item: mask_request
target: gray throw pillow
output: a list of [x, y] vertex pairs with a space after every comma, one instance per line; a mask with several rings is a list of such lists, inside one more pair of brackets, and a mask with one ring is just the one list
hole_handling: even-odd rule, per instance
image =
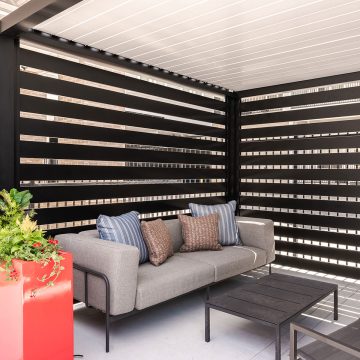
[[101, 239], [108, 240], [129, 245], [136, 246], [140, 252], [140, 263], [143, 263], [149, 260], [148, 250], [142, 235], [140, 222], [139, 219], [139, 213], [135, 211], [130, 212], [119, 216], [113, 217], [104, 215], [100, 215], [97, 220], [97, 229]]

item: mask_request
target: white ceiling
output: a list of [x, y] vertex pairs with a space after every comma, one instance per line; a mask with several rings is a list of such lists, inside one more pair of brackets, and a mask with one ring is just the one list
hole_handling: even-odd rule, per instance
[[360, 0], [167, 0], [85, 0], [75, 6], [39, 25], [36, 29], [169, 70], [201, 80], [236, 90], [253, 88], [360, 70]]
[[5, 16], [12, 12], [30, 0], [0, 0], [0, 19]]

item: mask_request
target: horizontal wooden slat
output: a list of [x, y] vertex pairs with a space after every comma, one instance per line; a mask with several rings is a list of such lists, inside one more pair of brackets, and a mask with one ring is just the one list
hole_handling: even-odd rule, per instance
[[142, 150], [123, 148], [117, 148], [96, 146], [74, 145], [54, 143], [47, 143], [26, 141], [20, 143], [20, 157], [37, 158], [64, 159], [85, 160], [110, 161], [126, 161], [139, 162], [162, 163], [206, 164], [219, 165], [225, 164], [225, 156], [208, 155], [188, 153], [146, 150]]
[[65, 102], [61, 102], [54, 100], [24, 95], [20, 95], [20, 109], [25, 112], [64, 117], [110, 124], [125, 125], [129, 126], [177, 132], [182, 132], [186, 131], [186, 133], [206, 136], [221, 137], [225, 137], [225, 129], [187, 122], [170, 120], [163, 117], [147, 115], [131, 112], [110, 110], [97, 107]]
[[323, 185], [301, 184], [260, 183], [240, 183], [240, 191], [245, 192], [252, 192], [275, 193], [285, 194], [308, 195], [330, 196], [351, 197], [360, 197], [360, 186], [350, 185]]
[[20, 167], [20, 180], [96, 180], [119, 179], [188, 179], [225, 178], [225, 170], [209, 169], [187, 168], [168, 168], [146, 167], [118, 167], [96, 166], [57, 165], [46, 165], [22, 164]]
[[298, 258], [285, 256], [281, 255], [276, 255], [275, 263], [285, 266], [295, 267], [332, 275], [336, 275], [349, 278], [360, 279], [360, 268], [356, 268], [347, 266], [330, 263], [309, 260]]
[[[225, 125], [225, 115], [217, 114], [196, 107], [225, 111], [227, 106], [225, 102], [207, 97], [114, 73], [23, 49], [20, 49], [19, 64], [29, 67], [138, 92], [137, 96], [65, 81], [23, 72], [19, 74], [21, 88], [138, 110], [140, 112], [119, 111], [104, 109], [98, 107], [40, 98], [27, 95], [20, 95], [19, 107], [21, 112], [31, 113], [112, 124], [152, 129], [153, 132], [128, 131], [31, 119], [31, 115], [25, 115], [20, 120], [20, 133], [24, 135], [45, 137], [144, 145], [149, 146], [150, 150], [144, 149], [117, 148], [31, 141], [21, 141], [19, 148], [19, 157], [82, 160], [142, 162], [161, 163], [224, 165], [226, 160], [224, 156], [152, 150], [150, 146], [161, 146], [185, 149], [226, 151], [225, 142], [202, 140], [198, 137], [211, 137], [226, 138], [226, 132], [223, 126], [217, 127], [211, 124]], [[49, 184], [29, 188], [34, 194], [33, 202], [55, 202], [154, 196], [193, 194], [201, 194], [200, 198], [169, 200], [143, 201], [132, 203], [83, 206], [67, 206], [56, 208], [43, 208], [37, 209], [39, 224], [60, 223], [94, 219], [101, 213], [115, 215], [135, 209], [143, 214], [186, 209], [191, 201], [208, 204], [225, 202], [225, 197], [208, 197], [212, 193], [225, 193], [225, 183], [176, 183], [166, 182], [167, 179], [224, 179], [226, 174], [225, 170], [199, 168], [131, 167], [21, 164], [18, 174], [21, 180], [110, 180], [114, 179], [135, 180], [146, 180], [143, 184], [111, 185], [100, 184], [94, 185], [75, 184], [63, 185]], [[62, 232], [81, 231], [95, 226], [78, 226], [62, 228], [48, 232], [54, 234]], [[181, 136], [159, 135], [156, 130], [176, 132]], [[156, 184], [145, 184], [148, 179], [165, 179], [164, 183]], [[181, 121], [169, 120], [170, 115], [187, 120]], [[142, 93], [157, 97], [159, 100], [149, 99]], [[159, 114], [154, 116], [141, 113], [143, 111]], [[166, 99], [175, 100], [176, 104], [167, 102]], [[192, 134], [195, 136], [182, 136], [182, 134]]]
[[143, 98], [113, 91], [106, 90], [85, 85], [46, 77], [29, 73], [21, 72], [19, 78], [21, 88], [36, 91], [85, 100], [118, 106], [128, 107], [134, 109], [191, 119], [213, 123], [224, 124], [225, 120], [225, 116], [212, 113], [196, 109]]
[[331, 164], [360, 164], [360, 153], [335, 153], [333, 154], [311, 154], [275, 155], [271, 156], [267, 155], [263, 156], [241, 156], [241, 164], [244, 165], [308, 165]]
[[337, 121], [331, 121], [307, 124], [292, 125], [276, 126], [265, 127], [251, 128], [241, 128], [241, 136], [243, 139], [250, 138], [275, 137], [280, 136], [296, 136], [320, 134], [336, 133], [360, 131], [360, 120], [341, 120]]
[[171, 211], [187, 209], [189, 202], [194, 202], [202, 204], [220, 204], [226, 200], [222, 197], [216, 197], [208, 198], [204, 197], [204, 198], [155, 201], [143, 202], [137, 202], [118, 204], [95, 205], [91, 206], [79, 206], [60, 208], [38, 209], [37, 212], [37, 217], [39, 224], [56, 223], [70, 221], [77, 221], [97, 218], [101, 214], [112, 216], [116, 216], [129, 211], [137, 211], [140, 213], [145, 213]]
[[323, 242], [334, 245], [360, 246], [360, 235], [351, 234], [345, 233], [341, 233], [325, 231], [313, 230], [298, 228], [275, 226], [275, 235], [284, 237], [307, 240]]
[[276, 244], [276, 250], [302, 254], [310, 256], [328, 258], [344, 261], [354, 262], [359, 257], [360, 253], [356, 251], [352, 251], [350, 250], [333, 248], [329, 247], [298, 243], [293, 242], [277, 241]]
[[331, 76], [300, 81], [296, 82], [289, 83], [276, 85], [253, 89], [245, 90], [238, 93], [240, 97], [260, 96], [261, 95], [279, 92], [285, 92], [298, 89], [302, 89], [306, 88], [317, 87], [345, 82], [354, 81], [360, 79], [360, 72], [351, 72], [353, 73], [342, 74]]
[[241, 174], [242, 178], [265, 179], [282, 179], [305, 180], [336, 180], [341, 181], [360, 180], [360, 171], [356, 169], [346, 169], [342, 170], [332, 169], [310, 169], [312, 170], [296, 169], [298, 170], [292, 169], [283, 170], [275, 169], [258, 169], [254, 170], [241, 170]]
[[51, 202], [87, 200], [101, 199], [133, 197], [190, 194], [225, 192], [225, 183], [166, 183], [162, 184], [145, 184], [123, 185], [87, 185], [81, 184], [60, 186], [56, 185], [29, 187], [23, 185], [22, 189], [28, 189], [33, 195], [33, 202]]
[[241, 144], [241, 152], [260, 151], [268, 151], [291, 150], [300, 150], [323, 149], [352, 148], [358, 148], [360, 143], [360, 135], [349, 135], [347, 136], [337, 136], [323, 137], [300, 139], [277, 140], [261, 141], [246, 142]]
[[58, 122], [54, 122], [43, 120], [21, 119], [20, 124], [20, 134], [27, 135], [76, 139], [109, 142], [131, 144], [136, 144], [158, 146], [195, 149], [208, 150], [225, 151], [225, 143], [217, 141], [204, 140], [188, 137], [181, 137], [132, 131], [81, 125]]
[[281, 208], [285, 208], [301, 210], [308, 210], [319, 211], [351, 213], [360, 213], [360, 202], [340, 201], [319, 200], [309, 199], [302, 199], [284, 198], [270, 197], [248, 196], [242, 196], [240, 199], [240, 204], [243, 205], [261, 206], [268, 207]]
[[[241, 104], [241, 112], [284, 108], [284, 112], [265, 112], [255, 115], [241, 116], [243, 126], [260, 124], [285, 123], [281, 126], [268, 126], [255, 128], [241, 129], [241, 139], [262, 138], [296, 137], [291, 139], [280, 139], [261, 141], [243, 141], [240, 146], [242, 152], [283, 151], [294, 151], [295, 154], [271, 155], [240, 156], [240, 164], [245, 165], [255, 165], [259, 167], [273, 165], [283, 166], [290, 165], [297, 167], [301, 165], [339, 165], [337, 169], [241, 169], [240, 173], [242, 178], [267, 179], [313, 180], [324, 182], [329, 181], [358, 181], [359, 169], [341, 169], [346, 166], [357, 167], [360, 162], [360, 153], [337, 153], [337, 149], [358, 148], [360, 137], [356, 133], [360, 132], [360, 104], [354, 103], [330, 105], [331, 102], [346, 102], [360, 97], [360, 86], [335, 90], [315, 92], [290, 96], [285, 95], [278, 98], [259, 100]], [[342, 217], [344, 213], [357, 214], [360, 210], [359, 203], [352, 198], [360, 196], [360, 187], [353, 185], [327, 185], [268, 183], [241, 183], [239, 188], [243, 195], [240, 200], [240, 207], [250, 206], [274, 209], [273, 211], [241, 210], [241, 214], [245, 215], [271, 219], [279, 224], [275, 227], [275, 236], [329, 243], [330, 247], [293, 242], [276, 241], [276, 247], [278, 251], [317, 257], [329, 258], [339, 261], [357, 262], [359, 255], [358, 251], [340, 249], [338, 245], [360, 246], [360, 236], [355, 234], [342, 233], [346, 230], [360, 230], [358, 217]], [[360, 269], [325, 262], [307, 260], [285, 255], [276, 255], [276, 263], [344, 276], [360, 278]], [[359, 73], [342, 75], [241, 92], [240, 96], [253, 96], [277, 92], [286, 92], [296, 89], [328, 85], [360, 79]], [[296, 154], [298, 150], [314, 150], [317, 149], [334, 149], [332, 154]], [[303, 198], [268, 197], [265, 193], [300, 195]], [[296, 227], [287, 227], [285, 223], [309, 226], [313, 226], [314, 230]], [[304, 195], [325, 196], [329, 199], [303, 199]], [[316, 120], [312, 123], [293, 124], [301, 120]], [[341, 233], [329, 232], [325, 228], [342, 229]], [[332, 216], [314, 215], [319, 211], [332, 214]], [[299, 213], [303, 210], [315, 211], [313, 215]], [[339, 197], [341, 201], [329, 200], [331, 197]], [[293, 209], [296, 213], [288, 213], [286, 209]], [[304, 107], [296, 110], [290, 109], [295, 106]], [[257, 196], [244, 196], [252, 192]], [[323, 104], [318, 108], [314, 104]], [[345, 133], [355, 133], [349, 136]]]
[[19, 53], [20, 64], [38, 69], [82, 79], [112, 86], [139, 92], [195, 105], [222, 111], [226, 111], [226, 106], [225, 102], [165, 86], [134, 78], [86, 65], [73, 62], [32, 51], [20, 48]]
[[277, 222], [300, 224], [315, 226], [346, 229], [356, 230], [360, 230], [360, 224], [359, 219], [354, 218], [350, 218], [330, 216], [309, 215], [290, 213], [270, 211], [266, 211], [248, 210], [241, 209], [240, 212], [241, 216], [257, 217], [260, 218], [270, 219]]
[[351, 104], [343, 105], [321, 107], [304, 109], [300, 110], [286, 111], [266, 113], [255, 115], [242, 116], [242, 125], [248, 125], [261, 124], [293, 121], [314, 119], [325, 118], [333, 118], [341, 116], [349, 116], [358, 115], [360, 112], [360, 104], [356, 103]]
[[251, 102], [245, 102], [241, 104], [241, 110], [242, 112], [286, 107], [297, 106], [320, 103], [324, 103], [336, 101], [344, 101], [352, 99], [360, 98], [360, 87], [352, 87], [350, 88], [345, 88], [336, 90], [315, 92], [300, 95], [280, 97], [271, 99]]

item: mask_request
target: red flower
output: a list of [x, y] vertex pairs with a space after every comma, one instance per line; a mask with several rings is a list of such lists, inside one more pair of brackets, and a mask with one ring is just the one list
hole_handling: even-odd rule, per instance
[[54, 245], [58, 245], [58, 240], [52, 239], [51, 239], [47, 241], [49, 242], [49, 243]]
[[18, 274], [16, 270], [12, 270], [10, 273], [10, 278], [13, 279], [17, 279], [18, 278]]
[[42, 246], [43, 245], [39, 242], [37, 242], [33, 244], [34, 249], [35, 248], [38, 248]]

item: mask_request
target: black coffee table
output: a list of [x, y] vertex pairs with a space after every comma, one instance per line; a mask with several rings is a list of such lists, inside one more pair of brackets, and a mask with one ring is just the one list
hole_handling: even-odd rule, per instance
[[281, 360], [281, 327], [290, 322], [302, 313], [332, 293], [334, 293], [334, 320], [338, 320], [338, 286], [334, 284], [297, 277], [279, 274], [275, 273], [264, 277], [252, 283], [241, 285], [235, 289], [218, 296], [212, 297], [206, 301], [205, 308], [205, 341], [210, 342], [210, 309], [214, 309], [269, 326], [274, 327], [276, 332], [275, 355], [276, 360]]

